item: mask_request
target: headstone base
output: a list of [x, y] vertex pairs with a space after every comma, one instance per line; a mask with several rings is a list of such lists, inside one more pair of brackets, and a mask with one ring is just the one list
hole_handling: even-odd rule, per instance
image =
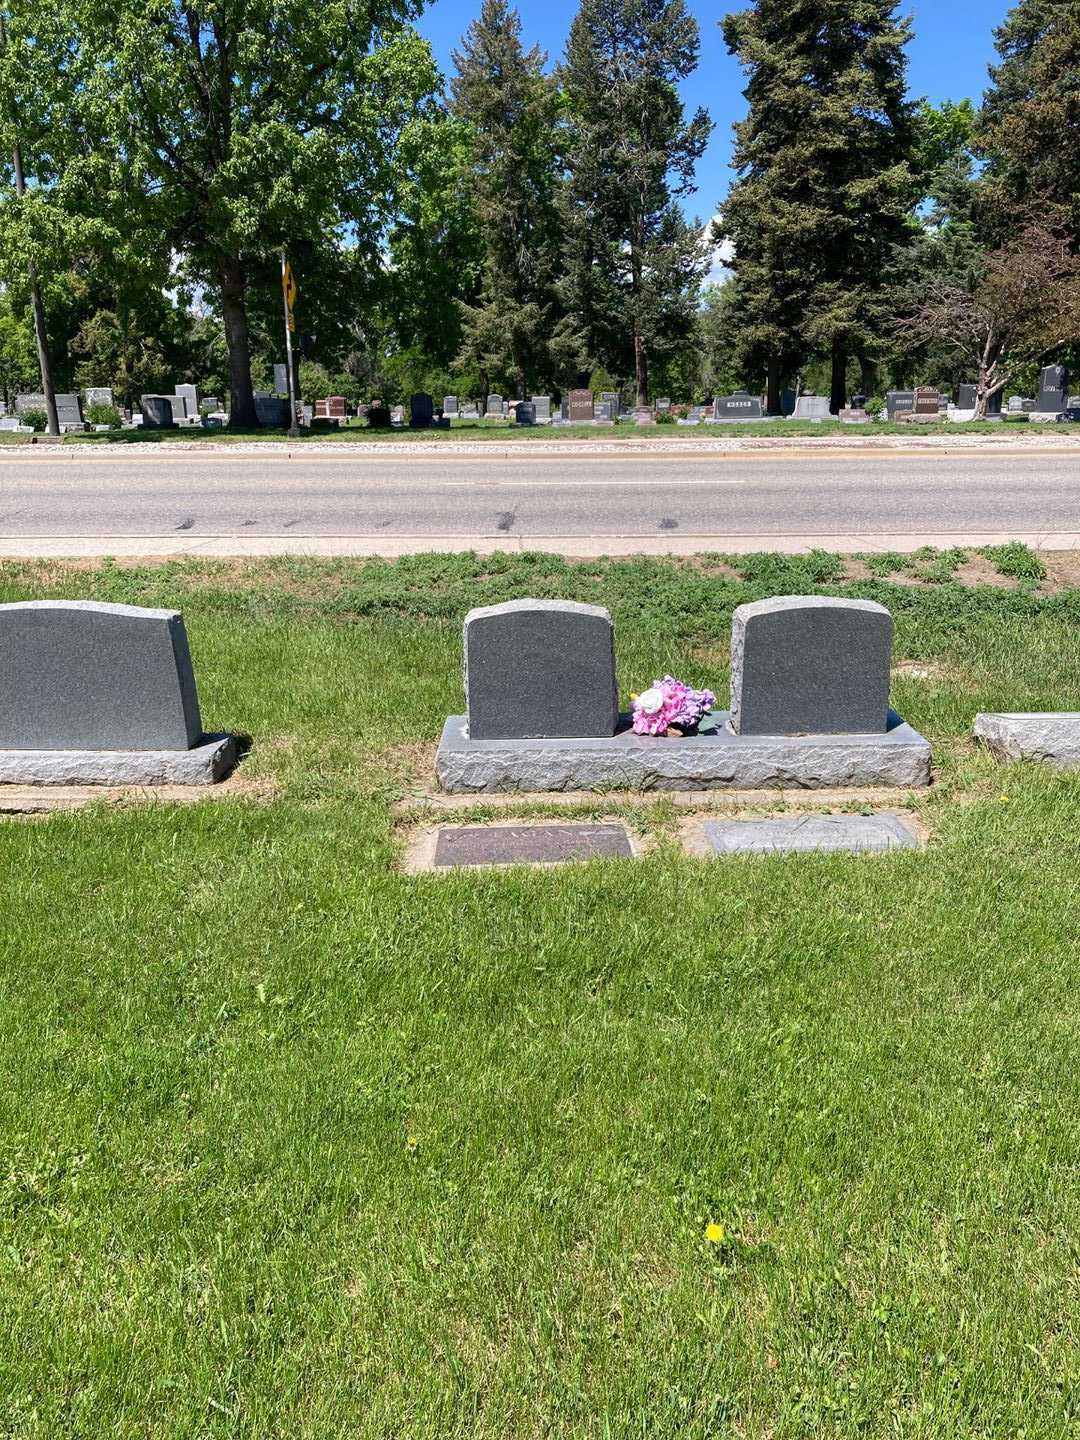
[[473, 740], [468, 737], [466, 716], [448, 718], [436, 756], [436, 777], [446, 793], [550, 792], [607, 788], [686, 791], [717, 789], [824, 789], [854, 786], [921, 787], [930, 783], [931, 744], [892, 712], [885, 735], [741, 736], [727, 728], [727, 712], [719, 712], [721, 728], [714, 734], [672, 740], [633, 734], [627, 716], [621, 717], [619, 731], [611, 738], [517, 740]]
[[1042, 763], [1059, 770], [1080, 770], [1080, 712], [1047, 713], [980, 713], [975, 718], [974, 733], [998, 758], [1011, 761], [1024, 760]]
[[54, 786], [121, 786], [210, 785], [225, 779], [235, 767], [237, 759], [236, 741], [231, 735], [206, 737], [202, 743], [189, 750], [115, 751], [0, 750], [0, 784]]

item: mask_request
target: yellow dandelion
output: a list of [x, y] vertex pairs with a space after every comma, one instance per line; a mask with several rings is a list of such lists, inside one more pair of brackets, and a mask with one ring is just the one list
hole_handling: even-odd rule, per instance
[[1002, 794], [999, 798], [1002, 803], [1009, 803], [1010, 797], [1006, 794]]
[[410, 1134], [406, 1138], [406, 1147], [410, 1153], [415, 1152], [419, 1143], [418, 1136]]
[[719, 1245], [723, 1243], [726, 1237], [726, 1233], [722, 1225], [716, 1222], [710, 1222], [707, 1226], [705, 1232], [705, 1236], [708, 1242], [715, 1245]]

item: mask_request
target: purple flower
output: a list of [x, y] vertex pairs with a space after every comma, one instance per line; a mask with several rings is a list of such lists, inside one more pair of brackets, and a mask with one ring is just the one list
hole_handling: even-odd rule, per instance
[[671, 675], [653, 683], [652, 687], [633, 701], [633, 729], [635, 733], [645, 735], [664, 735], [672, 728], [686, 731], [692, 729], [716, 704], [716, 697], [708, 690], [696, 691]]

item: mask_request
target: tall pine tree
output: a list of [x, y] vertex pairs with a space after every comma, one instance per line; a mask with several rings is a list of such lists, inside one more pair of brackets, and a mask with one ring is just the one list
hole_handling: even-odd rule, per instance
[[1008, 212], [1046, 217], [1048, 206], [1056, 219], [1068, 227], [1075, 247], [1080, 249], [1080, 4], [1061, 0], [1020, 0], [994, 35], [1001, 63], [991, 68], [991, 87], [985, 96], [979, 131], [980, 145], [989, 158], [988, 177], [998, 188], [1007, 229], [1015, 229]]
[[561, 75], [568, 115], [565, 204], [567, 231], [565, 292], [583, 341], [582, 351], [614, 371], [634, 374], [638, 405], [648, 404], [650, 355], [671, 350], [693, 332], [700, 281], [708, 265], [702, 227], [688, 224], [676, 201], [694, 190], [694, 169], [713, 127], [704, 109], [687, 121], [676, 86], [696, 69], [699, 49], [698, 26], [682, 0], [583, 0], [571, 28]]
[[872, 365], [887, 327], [890, 277], [896, 253], [911, 237], [913, 108], [906, 98], [906, 55], [911, 23], [897, 18], [895, 0], [757, 0], [752, 6], [723, 20], [724, 39], [747, 73], [748, 116], [737, 125], [734, 162], [739, 178], [722, 208], [719, 232], [735, 243], [734, 271], [741, 287], [744, 321], [756, 346], [769, 346], [769, 409], [778, 409], [780, 376], [800, 354], [824, 351], [832, 356], [831, 408], [836, 412], [846, 404], [846, 370], [850, 355], [862, 358], [864, 386], [874, 377]]
[[478, 304], [464, 306], [465, 322], [461, 359], [477, 364], [483, 372], [510, 372], [518, 399], [524, 398], [531, 383], [551, 376], [547, 344], [557, 319], [555, 286], [560, 240], [557, 193], [557, 95], [553, 80], [543, 72], [546, 56], [537, 46], [526, 52], [521, 43], [519, 15], [502, 0], [484, 0], [480, 16], [471, 24], [454, 59], [457, 72], [451, 83], [453, 114], [468, 126], [472, 141], [472, 166], [467, 180], [483, 251], [483, 273]]

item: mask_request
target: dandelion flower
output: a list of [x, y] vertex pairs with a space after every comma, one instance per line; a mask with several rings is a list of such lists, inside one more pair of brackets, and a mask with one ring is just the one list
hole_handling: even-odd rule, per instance
[[723, 1243], [725, 1239], [725, 1231], [722, 1225], [716, 1222], [710, 1222], [707, 1226], [705, 1232], [705, 1236], [708, 1242], [715, 1245], [719, 1245]]

